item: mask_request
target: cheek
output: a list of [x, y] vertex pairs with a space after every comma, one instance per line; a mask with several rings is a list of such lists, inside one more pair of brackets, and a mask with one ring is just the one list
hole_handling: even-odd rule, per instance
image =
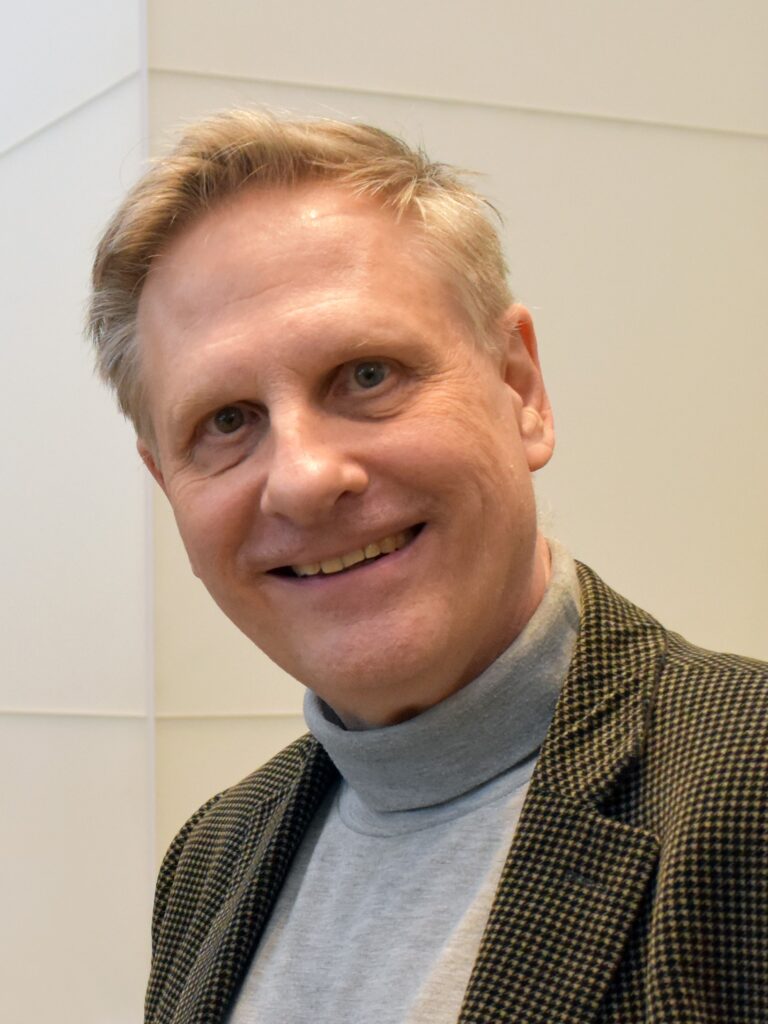
[[195, 574], [205, 579], [207, 572], [225, 569], [227, 561], [233, 557], [253, 527], [253, 505], [248, 499], [247, 491], [222, 476], [218, 481], [209, 479], [198, 484], [188, 486], [170, 497], [179, 531]]
[[472, 409], [465, 408], [460, 417], [449, 423], [441, 432], [441, 442], [451, 453], [450, 457], [456, 472], [475, 477], [482, 489], [497, 489], [522, 483], [528, 474], [525, 454], [514, 415], [504, 408], [488, 409], [482, 405]]

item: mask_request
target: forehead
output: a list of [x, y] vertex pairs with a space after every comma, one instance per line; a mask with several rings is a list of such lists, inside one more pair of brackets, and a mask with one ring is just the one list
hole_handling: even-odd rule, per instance
[[425, 247], [422, 227], [409, 216], [397, 222], [392, 213], [371, 199], [357, 197], [340, 188], [324, 184], [311, 184], [293, 188], [246, 191], [226, 200], [183, 229], [153, 264], [139, 302], [139, 327], [159, 311], [187, 323], [205, 315], [213, 306], [234, 303], [247, 294], [320, 288], [371, 286], [418, 274], [420, 283], [438, 286], [443, 274]]

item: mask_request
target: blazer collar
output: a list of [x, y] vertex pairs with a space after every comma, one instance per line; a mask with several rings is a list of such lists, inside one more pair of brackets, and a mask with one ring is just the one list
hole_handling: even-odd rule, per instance
[[580, 631], [570, 669], [540, 757], [501, 879], [462, 1010], [460, 1024], [509, 1024], [523, 1020], [528, 1024], [583, 1024], [594, 1019], [647, 893], [658, 858], [659, 842], [651, 833], [608, 816], [603, 810], [616, 796], [628, 769], [642, 755], [655, 692], [665, 658], [665, 632], [653, 619], [611, 591], [586, 567], [578, 565], [583, 601]]

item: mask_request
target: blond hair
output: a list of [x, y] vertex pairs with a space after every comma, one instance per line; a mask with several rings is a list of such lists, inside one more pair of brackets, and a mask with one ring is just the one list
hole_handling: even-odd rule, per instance
[[479, 343], [493, 347], [499, 320], [511, 301], [504, 258], [497, 233], [488, 218], [490, 204], [464, 184], [455, 169], [429, 161], [425, 154], [384, 131], [367, 125], [322, 119], [287, 120], [258, 110], [232, 110], [203, 120], [190, 127], [170, 154], [159, 160], [133, 187], [110, 222], [98, 246], [93, 268], [88, 330], [96, 350], [97, 370], [115, 391], [121, 411], [131, 419], [140, 437], [151, 440], [152, 432], [144, 400], [136, 323], [141, 290], [154, 260], [182, 228], [243, 187], [285, 187], [311, 181], [329, 181], [357, 194], [374, 198], [400, 218], [409, 214], [420, 224], [425, 246], [456, 277], [463, 305]]

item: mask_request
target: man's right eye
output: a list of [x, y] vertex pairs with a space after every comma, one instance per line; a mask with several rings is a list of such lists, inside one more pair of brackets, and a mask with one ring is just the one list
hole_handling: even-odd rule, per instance
[[222, 434], [232, 434], [241, 428], [245, 423], [245, 413], [239, 406], [226, 406], [213, 415], [212, 424], [215, 431]]

